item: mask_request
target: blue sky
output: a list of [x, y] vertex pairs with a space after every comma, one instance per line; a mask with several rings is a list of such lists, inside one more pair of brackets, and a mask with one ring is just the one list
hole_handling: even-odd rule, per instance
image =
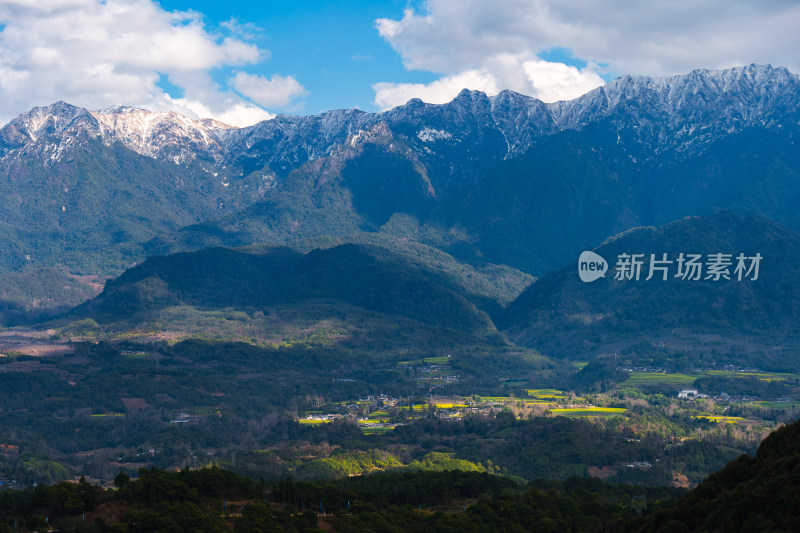
[[334, 108], [388, 109], [415, 97], [431, 103], [445, 103], [466, 88], [493, 94], [507, 88], [548, 102], [575, 98], [622, 74], [661, 76], [681, 74], [696, 68], [725, 68], [752, 63], [780, 65], [799, 71], [800, 32], [796, 32], [800, 3], [793, 0], [766, 0], [760, 3], [723, 0], [612, 0], [374, 0], [263, 1], [111, 0], [0, 0], [0, 124], [29, 109], [61, 100], [90, 109], [122, 105], [182, 113], [195, 118], [212, 118], [241, 127], [282, 113], [315, 114]]
[[[248, 72], [269, 76], [275, 73], [294, 76], [307, 90], [306, 96], [296, 103], [274, 108], [274, 110], [303, 114], [315, 114], [331, 109], [356, 107], [366, 110], [376, 110], [371, 84], [389, 80], [400, 82], [427, 83], [437, 78], [434, 73], [422, 71], [409, 71], [404, 68], [401, 56], [379, 35], [374, 22], [380, 18], [401, 18], [408, 2], [401, 0], [379, 1], [331, 0], [257, 3], [239, 0], [220, 2], [173, 0], [159, 2], [166, 10], [184, 10], [193, 9], [202, 13], [209, 26], [218, 27], [220, 23], [235, 20], [243, 24], [249, 23], [259, 28], [253, 41], [261, 48], [269, 51], [269, 59], [248, 68]], [[228, 74], [230, 69], [222, 69], [214, 75], [221, 80]]]

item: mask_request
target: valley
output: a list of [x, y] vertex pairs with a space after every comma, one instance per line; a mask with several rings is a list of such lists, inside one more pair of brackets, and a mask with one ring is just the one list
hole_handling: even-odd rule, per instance
[[62, 102], [32, 109], [0, 130], [0, 533], [22, 516], [32, 531], [48, 512], [74, 531], [157, 531], [181, 522], [184, 530], [270, 530], [261, 528], [371, 530], [365, 523], [387, 521], [434, 531], [440, 525], [537, 523], [552, 531], [572, 519], [573, 530], [642, 530], [674, 519], [679, 505], [712, 507], [713, 479], [760, 475], [766, 449], [794, 458], [797, 450], [781, 443], [800, 415], [800, 219], [797, 215], [800, 77], [784, 68], [753, 65], [720, 71], [700, 70], [669, 78], [621, 77], [572, 101], [547, 103], [506, 90], [494, 96], [466, 89], [449, 103], [434, 105], [415, 100], [379, 114], [345, 109], [312, 116], [282, 115], [245, 128], [121, 106], [94, 112]]
[[287, 476], [313, 481], [394, 469], [481, 471], [527, 480], [593, 475], [621, 483], [691, 487], [740, 453], [751, 452], [768, 433], [800, 412], [800, 375], [744, 369], [700, 369], [684, 374], [657, 369], [614, 367], [622, 376], [591, 377], [578, 392], [553, 388], [554, 384], [574, 382], [590, 365], [574, 365], [571, 372], [541, 358], [507, 347], [447, 347], [444, 355], [397, 359], [377, 358], [369, 348], [362, 353], [332, 345], [322, 337], [310, 337], [303, 342], [272, 347], [194, 340], [149, 343], [74, 341], [42, 355], [7, 354], [0, 365], [0, 383], [12, 396], [0, 414], [5, 446], [16, 451], [3, 455], [0, 476], [20, 484], [53, 482], [79, 473], [106, 484], [122, 470], [134, 476], [141, 467], [180, 468], [214, 465], [243, 474], [279, 481]]

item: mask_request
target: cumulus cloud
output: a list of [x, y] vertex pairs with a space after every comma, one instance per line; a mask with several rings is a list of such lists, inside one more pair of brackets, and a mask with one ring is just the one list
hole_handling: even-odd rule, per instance
[[238, 72], [231, 81], [231, 85], [236, 91], [257, 104], [266, 107], [285, 106], [298, 97], [306, 94], [304, 87], [292, 76], [285, 77], [276, 74], [269, 78], [258, 75], [253, 75], [242, 72]]
[[388, 109], [405, 103], [412, 98], [419, 98], [426, 102], [436, 104], [445, 103], [451, 100], [465, 87], [483, 91], [489, 94], [494, 94], [498, 92], [497, 81], [492, 74], [481, 70], [471, 70], [452, 76], [444, 77], [429, 84], [399, 83], [377, 83], [372, 86], [376, 93], [375, 104], [382, 109]]
[[[380, 19], [376, 21], [378, 32], [401, 54], [406, 68], [440, 73], [443, 81], [479, 69], [484, 77], [491, 76], [501, 88], [509, 88], [548, 100], [570, 98], [600, 83], [597, 71], [612, 74], [670, 75], [684, 73], [696, 68], [726, 68], [753, 62], [783, 65], [797, 71], [800, 65], [796, 50], [800, 49], [800, 32], [796, 32], [796, 21], [800, 19], [800, 4], [790, 0], [769, 0], [765, 2], [731, 2], [724, 0], [660, 0], [656, 2], [621, 1], [598, 4], [593, 0], [560, 1], [556, 0], [504, 0], [500, 7], [495, 0], [427, 0], [424, 12], [407, 9], [401, 19]], [[578, 70], [559, 63], [545, 62], [539, 58], [553, 48], [562, 48], [589, 63], [586, 68]], [[377, 93], [376, 102], [388, 100], [386, 95]], [[376, 91], [392, 87], [376, 84]], [[419, 85], [418, 90], [431, 90], [428, 85]]]
[[[205, 27], [201, 14], [191, 11], [170, 13], [151, 0], [51, 0], [47, 2], [32, 0], [6, 0], [0, 3], [0, 76], [0, 119], [4, 122], [35, 105], [45, 105], [60, 99], [92, 109], [123, 104], [156, 110], [175, 109], [197, 117], [209, 117], [239, 125], [250, 124], [271, 116], [256, 99], [244, 100], [229, 87], [222, 87], [211, 78], [211, 70], [251, 65], [263, 60], [269, 53], [241, 39], [216, 33]], [[172, 97], [158, 85], [163, 76], [183, 93], [180, 98]]]
[[536, 97], [546, 102], [573, 99], [603, 84], [602, 78], [591, 68], [580, 69], [560, 63], [543, 61], [535, 57], [528, 57], [516, 54], [499, 54], [483, 61], [483, 67], [446, 76], [427, 84], [399, 83], [381, 82], [372, 85], [375, 95], [375, 105], [385, 110], [405, 103], [412, 98], [419, 98], [428, 103], [442, 103], [449, 102], [464, 88], [481, 91], [493, 96], [505, 88]]
[[590, 67], [580, 69], [560, 63], [533, 59], [520, 62], [527, 82], [533, 88], [530, 92], [521, 87], [519, 92], [526, 92], [546, 102], [565, 100], [573, 99], [603, 84], [602, 78]]

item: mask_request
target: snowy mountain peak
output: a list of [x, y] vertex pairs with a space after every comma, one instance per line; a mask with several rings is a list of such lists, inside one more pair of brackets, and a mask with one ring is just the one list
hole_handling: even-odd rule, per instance
[[107, 145], [118, 143], [142, 155], [166, 158], [178, 164], [198, 159], [220, 161], [222, 151], [221, 138], [235, 128], [211, 119], [195, 120], [173, 111], [153, 112], [136, 107], [116, 106], [96, 111], [91, 111], [62, 102], [58, 102], [49, 106], [34, 108], [15, 119], [0, 131], [0, 144], [2, 155], [6, 155], [9, 150], [22, 149], [27, 153], [32, 150], [54, 161], [59, 159], [69, 148], [80, 144], [80, 139], [99, 138]]
[[624, 76], [615, 80], [596, 90], [606, 93], [612, 103], [625, 98], [634, 98], [644, 93], [658, 94], [673, 101], [682, 94], [703, 92], [711, 96], [737, 92], [748, 98], [763, 92], [765, 88], [798, 84], [800, 78], [783, 67], [775, 68], [769, 65], [751, 65], [722, 70], [697, 69], [687, 74], [659, 78]]
[[238, 127], [229, 125], [221, 122], [214, 119], [209, 118], [206, 118], [195, 121], [200, 124], [207, 129], [212, 130], [232, 130], [239, 129]]
[[[220, 141], [211, 129], [203, 123], [172, 111], [156, 112], [133, 108], [112, 108], [99, 112], [92, 112], [92, 116], [97, 120], [100, 134], [107, 143], [119, 142], [140, 154], [156, 157], [165, 153], [178, 164], [194, 159], [198, 150], [206, 152], [213, 157], [221, 151]], [[213, 129], [229, 129], [220, 123], [213, 122], [222, 126]]]
[[[314, 116], [281, 115], [247, 128], [235, 128], [210, 119], [196, 120], [172, 111], [153, 112], [133, 107], [117, 106], [93, 112], [61, 102], [31, 109], [0, 130], [0, 157], [36, 144], [36, 151], [54, 160], [85, 137], [99, 138], [107, 145], [118, 143], [142, 155], [183, 163], [198, 159], [246, 173], [268, 167], [279, 174], [286, 174], [304, 163], [330, 154], [336, 146], [347, 144], [349, 137], [382, 121], [425, 153], [434, 153], [433, 140], [452, 146], [472, 136], [483, 139], [485, 132], [499, 132], [495, 138], [505, 141], [505, 159], [522, 154], [544, 137], [566, 130], [580, 130], [593, 123], [605, 122], [618, 132], [626, 130], [628, 142], [639, 146], [639, 158], [669, 150], [685, 152], [700, 150], [713, 140], [750, 126], [768, 126], [800, 119], [800, 77], [786, 69], [767, 65], [751, 65], [723, 70], [696, 70], [687, 74], [662, 78], [623, 76], [574, 100], [546, 104], [537, 99], [507, 90], [491, 97], [480, 91], [463, 90], [449, 104], [426, 104], [417, 99], [383, 113], [366, 113], [356, 110], [334, 110]], [[432, 136], [431, 131], [447, 131], [451, 137]]]
[[798, 113], [798, 98], [800, 94], [800, 77], [784, 68], [774, 68], [768, 65], [750, 65], [724, 70], [696, 70], [687, 74], [661, 78], [624, 76], [571, 101], [547, 104], [560, 130], [580, 129], [590, 123], [608, 119], [620, 129], [636, 129], [638, 137], [647, 136], [651, 151], [658, 152], [666, 149], [693, 150], [720, 136], [754, 125], [768, 126], [788, 119], [790, 114]]
[[90, 117], [87, 110], [60, 101], [48, 106], [35, 107], [13, 120], [10, 124], [14, 126], [19, 133], [34, 141], [43, 135], [50, 134], [61, 134], [78, 122], [85, 126]]

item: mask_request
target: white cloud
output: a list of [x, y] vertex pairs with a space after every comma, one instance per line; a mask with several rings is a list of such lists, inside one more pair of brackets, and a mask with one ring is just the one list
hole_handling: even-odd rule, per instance
[[250, 22], [242, 22], [237, 18], [234, 17], [219, 24], [224, 28], [231, 33], [238, 35], [242, 38], [248, 40], [254, 40], [264, 35], [266, 30]]
[[372, 87], [375, 92], [375, 105], [384, 110], [403, 104], [412, 98], [419, 98], [428, 103], [445, 103], [450, 101], [464, 88], [482, 91], [489, 95], [494, 95], [504, 89], [510, 89], [520, 93], [534, 96], [546, 102], [575, 98], [603, 84], [603, 80], [592, 69], [579, 69], [559, 63], [548, 62], [533, 58], [510, 54], [500, 54], [486, 59], [482, 67], [443, 77], [428, 84], [396, 83], [376, 83]]
[[[599, 80], [592, 65], [604, 65], [604, 71], [613, 74], [670, 75], [684, 73], [696, 68], [726, 68], [753, 62], [787, 66], [796, 71], [800, 68], [800, 33], [795, 29], [800, 16], [800, 3], [792, 0], [770, 0], [763, 2], [731, 2], [727, 0], [661, 0], [650, 2], [627, 0], [599, 4], [594, 0], [504, 0], [500, 6], [495, 0], [427, 0], [424, 13], [408, 9], [400, 20], [380, 19], [375, 22], [379, 33], [400, 53], [407, 68], [440, 73], [445, 80], [476, 69], [494, 77], [500, 88], [510, 88], [548, 100], [559, 99], [590, 87]], [[590, 64], [587, 69], [566, 71], [564, 64], [543, 62], [538, 57], [552, 48], [564, 48]]]
[[[225, 37], [206, 28], [201, 15], [195, 12], [168, 12], [152, 0], [3, 0], [0, 4], [0, 76], [0, 119], [4, 123], [34, 105], [45, 105], [61, 100], [92, 109], [122, 104], [157, 110], [174, 109], [199, 117], [213, 118], [237, 125], [251, 124], [271, 115], [260, 106], [246, 101], [227, 87], [222, 87], [211, 78], [211, 70], [256, 64], [267, 57], [269, 53], [239, 38]], [[157, 84], [162, 75], [166, 75], [171, 83], [183, 91], [182, 98], [172, 98]], [[234, 27], [232, 22], [224, 26], [229, 30]]]
[[388, 109], [405, 103], [412, 98], [419, 98], [428, 103], [439, 104], [449, 102], [465, 87], [475, 90], [481, 90], [489, 94], [496, 94], [498, 90], [496, 80], [492, 74], [481, 70], [472, 70], [452, 76], [444, 77], [429, 84], [397, 83], [377, 83], [372, 86], [376, 93], [375, 104], [382, 109]]
[[560, 63], [535, 60], [521, 61], [522, 68], [528, 81], [532, 87], [532, 91], [523, 90], [519, 91], [535, 96], [546, 102], [573, 99], [603, 84], [602, 78], [591, 68], [580, 69]]
[[165, 94], [162, 100], [154, 103], [147, 109], [170, 110], [195, 118], [212, 118], [225, 124], [236, 126], [242, 126], [251, 125], [261, 121], [270, 119], [275, 117], [275, 115], [261, 108], [237, 99], [225, 99], [219, 107], [211, 108], [198, 100], [191, 100], [184, 98], [172, 98]]
[[259, 105], [266, 107], [287, 106], [296, 98], [307, 93], [302, 85], [292, 76], [285, 77], [276, 74], [269, 78], [261, 76], [238, 72], [231, 81], [231, 86], [242, 95]]

